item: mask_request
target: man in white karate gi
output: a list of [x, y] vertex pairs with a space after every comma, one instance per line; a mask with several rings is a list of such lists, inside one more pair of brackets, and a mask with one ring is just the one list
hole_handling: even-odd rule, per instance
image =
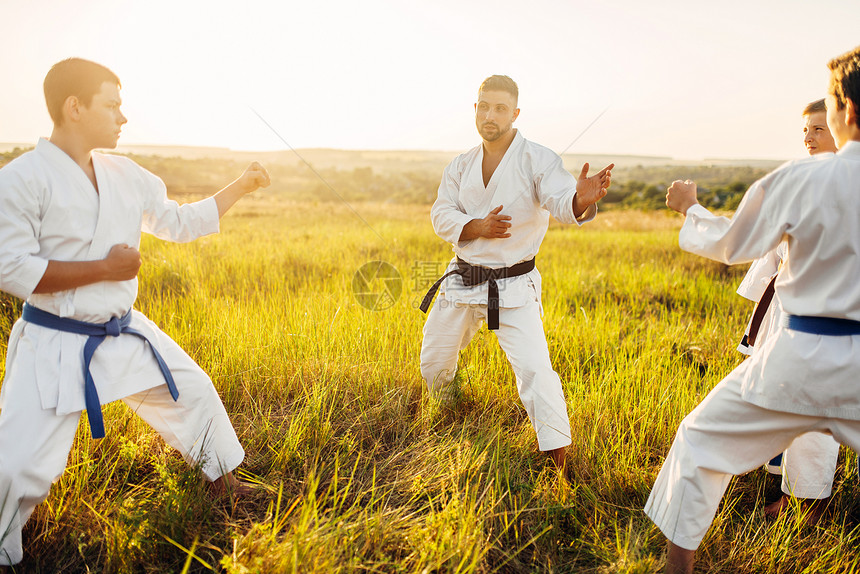
[[[792, 496], [802, 500], [806, 511], [806, 519], [811, 523], [817, 522], [824, 510], [827, 498], [831, 495], [834, 475], [838, 460], [839, 444], [829, 433], [813, 432], [798, 437], [787, 450], [770, 461], [766, 466], [772, 474], [782, 475], [782, 495], [779, 500], [765, 507], [764, 512], [768, 515], [777, 515], [788, 507]], [[787, 255], [787, 242], [783, 241], [773, 251], [753, 262], [738, 289], [738, 294], [752, 301], [762, 301], [762, 308], [757, 307], [738, 350], [747, 355], [751, 355], [754, 349], [749, 340], [751, 327], [757, 318], [755, 346], [761, 347], [770, 333], [778, 329], [782, 313], [777, 299], [769, 302], [773, 295], [773, 283]], [[826, 122], [826, 105], [823, 98], [807, 105], [803, 111], [803, 142], [809, 154], [835, 153], [837, 148]]]
[[860, 390], [856, 384], [860, 375], [860, 185], [860, 47], [829, 62], [831, 77], [827, 100], [827, 122], [840, 150], [835, 154], [823, 154], [787, 163], [751, 186], [732, 219], [711, 217], [696, 201], [696, 183], [675, 181], [668, 190], [667, 205], [687, 216], [678, 241], [683, 249], [732, 265], [762, 257], [787, 238], [789, 254], [776, 282], [776, 293], [784, 313], [780, 326], [751, 357], [724, 378], [682, 422], [644, 510], [669, 540], [666, 572], [692, 572], [695, 551], [706, 534], [731, 476], [753, 470], [790, 445], [797, 436], [813, 431], [831, 433], [837, 441], [856, 449], [860, 446]]
[[46, 498], [51, 484], [63, 473], [81, 413], [86, 408], [93, 437], [105, 436], [100, 406], [121, 398], [191, 464], [198, 464], [217, 493], [244, 488], [231, 472], [245, 456], [212, 381], [180, 347], [142, 314], [131, 309], [137, 296], [141, 230], [171, 241], [188, 241], [219, 230], [219, 218], [242, 196], [270, 183], [266, 171], [255, 162], [235, 181], [207, 200], [181, 206], [167, 198], [164, 182], [125, 157], [95, 153], [94, 149], [114, 148], [126, 118], [121, 114], [118, 76], [97, 63], [71, 58], [54, 65], [43, 82], [46, 100], [54, 125], [51, 136], [0, 170], [0, 289], [25, 300], [24, 316], [14, 324], [10, 335], [0, 405], [0, 564], [15, 564], [23, 558], [21, 530], [36, 505]]
[[421, 306], [425, 313], [435, 292], [441, 286], [440, 294], [426, 321], [421, 354], [421, 372], [431, 394], [439, 396], [454, 379], [459, 351], [466, 347], [484, 320], [494, 331], [513, 368], [520, 398], [535, 430], [540, 450], [549, 452], [556, 465], [563, 469], [565, 448], [571, 443], [569, 418], [560, 379], [552, 367], [541, 318], [541, 278], [534, 261], [547, 230], [550, 214], [560, 222], [580, 225], [596, 216], [596, 202], [604, 196], [611, 182], [611, 164], [590, 178], [586, 163], [577, 179], [564, 169], [561, 158], [550, 150], [525, 139], [512, 125], [519, 115], [517, 85], [508, 76], [489, 76], [480, 87], [475, 108], [476, 125], [483, 143], [454, 159], [445, 170], [431, 214], [433, 228], [442, 239], [451, 242], [456, 255], [445, 277], [431, 289]]

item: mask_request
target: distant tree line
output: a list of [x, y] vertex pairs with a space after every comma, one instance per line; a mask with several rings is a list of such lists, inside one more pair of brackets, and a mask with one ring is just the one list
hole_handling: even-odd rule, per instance
[[665, 208], [666, 189], [672, 181], [690, 179], [697, 182], [699, 202], [707, 208], [726, 210], [736, 209], [746, 191], [753, 182], [762, 177], [771, 170], [746, 166], [719, 166], [694, 165], [690, 166], [658, 166], [648, 167], [638, 166], [626, 169], [616, 169], [613, 174], [613, 183], [607, 195], [600, 203], [608, 207], [629, 208], [647, 210]]
[[[342, 200], [353, 201], [370, 201], [400, 203], [432, 203], [435, 199], [440, 175], [427, 171], [378, 173], [370, 167], [358, 167], [348, 170], [332, 168], [312, 170], [302, 162], [291, 164], [277, 163], [266, 165], [274, 184], [264, 192], [268, 194], [281, 194], [297, 201], [337, 202]], [[237, 177], [247, 165], [243, 162], [209, 158], [197, 159], [186, 159], [177, 157], [145, 156], [130, 156], [137, 162], [163, 179], [171, 196], [192, 198], [210, 195]]]
[[[665, 208], [666, 191], [669, 183], [675, 179], [688, 179], [680, 176], [668, 181], [652, 184], [638, 180], [618, 183], [614, 182], [607, 196], [601, 201], [601, 205], [617, 208], [626, 208], [648, 210]], [[708, 187], [698, 184], [698, 202], [707, 208], [725, 210], [735, 210], [739, 204], [749, 186], [755, 179], [750, 181], [742, 180], [735, 180], [725, 185], [716, 185]]]
[[[435, 200], [441, 174], [434, 171], [379, 172], [370, 167], [358, 167], [348, 170], [333, 168], [312, 170], [302, 162], [292, 164], [278, 163], [267, 165], [274, 184], [265, 193], [282, 194], [298, 201], [334, 202], [342, 200], [429, 204]], [[605, 208], [614, 209], [623, 208], [649, 210], [665, 208], [666, 187], [676, 179], [693, 179], [699, 185], [699, 200], [705, 207], [723, 210], [734, 210], [751, 184], [766, 173], [768, 169], [745, 166], [720, 166], [692, 165], [688, 166], [639, 166], [614, 170], [612, 187], [601, 203]], [[212, 158], [194, 159], [128, 154], [132, 159], [164, 180], [170, 195], [187, 201], [210, 195], [237, 177], [246, 166], [243, 162]], [[0, 168], [28, 149], [17, 148], [0, 154]]]

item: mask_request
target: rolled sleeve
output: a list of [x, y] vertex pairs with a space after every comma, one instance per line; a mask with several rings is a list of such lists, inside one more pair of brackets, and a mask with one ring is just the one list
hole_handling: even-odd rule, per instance
[[[597, 203], [588, 206], [581, 216], [575, 219], [575, 223], [580, 226], [584, 223], [591, 221], [595, 218], [598, 211]], [[572, 202], [571, 200], [571, 211], [572, 209]]]
[[40, 250], [38, 238], [41, 225], [38, 193], [13, 170], [8, 167], [0, 172], [0, 289], [22, 299], [26, 299], [31, 295], [42, 278], [48, 266], [48, 260], [39, 256]]
[[441, 239], [456, 245], [464, 245], [469, 242], [461, 242], [460, 237], [464, 228], [474, 217], [466, 214], [456, 200], [460, 185], [460, 178], [453, 163], [446, 168], [438, 191], [437, 198], [431, 209], [431, 219], [434, 230]]

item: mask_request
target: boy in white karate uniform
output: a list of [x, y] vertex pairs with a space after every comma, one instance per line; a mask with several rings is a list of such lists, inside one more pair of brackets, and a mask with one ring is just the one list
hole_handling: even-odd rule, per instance
[[563, 469], [565, 448], [572, 442], [566, 402], [559, 378], [552, 367], [541, 318], [541, 277], [533, 262], [548, 228], [550, 214], [559, 221], [579, 225], [595, 217], [597, 201], [605, 195], [611, 182], [611, 164], [590, 178], [586, 163], [578, 179], [565, 170], [561, 158], [549, 149], [529, 141], [511, 126], [521, 111], [517, 108], [518, 86], [508, 76], [491, 76], [482, 83], [475, 106], [475, 117], [482, 144], [454, 159], [446, 168], [430, 215], [435, 232], [444, 240], [451, 242], [456, 255], [443, 279], [431, 288], [421, 307], [426, 312], [435, 291], [441, 286], [441, 293], [426, 321], [421, 354], [421, 371], [431, 394], [439, 394], [454, 379], [459, 351], [466, 347], [484, 320], [496, 335], [514, 370], [519, 395], [537, 435], [539, 450], [548, 452], [557, 466]]
[[[783, 494], [779, 500], [765, 507], [765, 514], [776, 515], [788, 507], [791, 495], [803, 500], [808, 508], [807, 520], [816, 523], [824, 509], [824, 503], [830, 495], [839, 452], [839, 443], [829, 434], [816, 432], [805, 434], [797, 438], [788, 449], [769, 462], [766, 468], [774, 474], [782, 474], [782, 488]], [[737, 291], [742, 296], [753, 301], [760, 301], [766, 292], [773, 294], [773, 287], [769, 285], [775, 278], [787, 255], [787, 244], [784, 240], [773, 251], [753, 262]], [[826, 122], [826, 102], [822, 99], [808, 104], [803, 112], [803, 126], [804, 144], [809, 154], [835, 153], [837, 148]], [[777, 329], [782, 315], [778, 301], [774, 300], [763, 310], [757, 309], [754, 316], [760, 314], [760, 323], [757, 327], [756, 347], [762, 347], [769, 334]], [[738, 350], [747, 355], [752, 355], [753, 346], [748, 342], [752, 318]]]
[[670, 541], [666, 572], [692, 572], [695, 551], [708, 530], [731, 476], [753, 470], [786, 448], [800, 435], [814, 431], [831, 433], [837, 441], [856, 449], [860, 446], [860, 392], [856, 383], [860, 374], [860, 186], [860, 47], [829, 62], [831, 77], [827, 100], [827, 122], [840, 152], [789, 162], [752, 185], [732, 219], [714, 218], [696, 202], [696, 183], [676, 181], [670, 186], [667, 197], [669, 207], [687, 216], [679, 237], [681, 248], [731, 265], [764, 256], [786, 238], [789, 254], [776, 282], [776, 292], [784, 313], [781, 325], [754, 354], [723, 379], [682, 422], [644, 510]]
[[52, 483], [63, 473], [81, 413], [86, 408], [93, 437], [105, 436], [100, 406], [121, 398], [191, 464], [198, 464], [217, 493], [245, 489], [231, 473], [245, 455], [211, 380], [163, 331], [132, 307], [137, 294], [141, 230], [171, 241], [188, 241], [219, 230], [219, 218], [242, 196], [269, 183], [267, 172], [256, 162], [238, 179], [207, 200], [181, 206], [167, 198], [164, 182], [125, 157], [95, 153], [94, 149], [115, 148], [125, 118], [120, 111], [119, 80], [110, 70], [93, 62], [71, 58], [54, 65], [45, 78], [45, 97], [54, 125], [52, 135], [0, 170], [0, 289], [26, 300], [23, 317], [12, 326], [0, 401], [0, 564], [15, 564], [23, 558], [21, 529], [36, 505], [45, 499]]

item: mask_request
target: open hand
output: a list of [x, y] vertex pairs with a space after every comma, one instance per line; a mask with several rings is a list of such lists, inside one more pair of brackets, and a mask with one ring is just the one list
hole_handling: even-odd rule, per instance
[[512, 224], [510, 222], [511, 216], [499, 214], [504, 207], [501, 205], [494, 209], [484, 218], [480, 222], [479, 232], [480, 237], [489, 238], [509, 238], [511, 235], [508, 231]]
[[603, 198], [611, 184], [611, 169], [614, 168], [614, 163], [609, 165], [590, 177], [588, 177], [589, 163], [585, 163], [577, 180], [576, 189], [576, 195], [574, 201], [574, 213], [578, 217], [591, 205]]
[[697, 204], [697, 188], [696, 183], [690, 180], [682, 181], [676, 179], [667, 190], [666, 203], [669, 208], [682, 214], [686, 215], [688, 209], [693, 205]]

